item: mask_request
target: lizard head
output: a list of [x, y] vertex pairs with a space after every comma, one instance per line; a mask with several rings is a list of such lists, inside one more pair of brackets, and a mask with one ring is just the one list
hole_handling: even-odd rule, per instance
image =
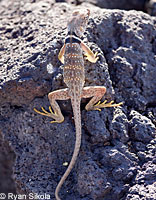
[[73, 12], [72, 17], [68, 22], [68, 32], [72, 33], [70, 34], [74, 33], [79, 37], [81, 37], [83, 34], [86, 28], [88, 21], [90, 13], [90, 11], [91, 10], [87, 9], [87, 13], [82, 12], [78, 11]]

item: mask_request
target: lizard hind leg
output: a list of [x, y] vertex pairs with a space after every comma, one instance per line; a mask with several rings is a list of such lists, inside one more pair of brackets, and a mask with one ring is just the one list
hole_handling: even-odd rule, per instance
[[101, 108], [110, 107], [116, 107], [122, 105], [123, 103], [121, 102], [117, 104], [113, 103], [115, 101], [112, 101], [108, 103], [106, 103], [107, 101], [106, 99], [105, 101], [101, 103], [100, 99], [103, 97], [106, 91], [106, 88], [103, 86], [91, 86], [89, 87], [84, 87], [83, 89], [81, 98], [88, 98], [92, 97], [88, 104], [86, 105], [85, 109], [88, 110], [96, 110], [101, 111]]
[[[62, 123], [64, 120], [64, 118], [61, 111], [59, 106], [57, 102], [55, 101], [58, 100], [66, 100], [70, 98], [68, 94], [68, 89], [59, 89], [61, 90], [57, 90], [52, 92], [48, 94], [48, 96], [51, 106], [49, 106], [49, 112], [47, 111], [42, 107], [41, 106], [42, 111], [40, 111], [35, 108], [34, 107], [34, 111], [38, 113], [39, 114], [49, 117], [54, 119], [54, 121], [49, 122], [52, 123]], [[52, 110], [53, 108], [53, 112]]]

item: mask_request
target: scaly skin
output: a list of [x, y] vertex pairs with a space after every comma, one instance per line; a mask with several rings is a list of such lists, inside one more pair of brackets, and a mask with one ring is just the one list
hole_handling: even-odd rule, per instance
[[57, 200], [61, 200], [58, 194], [61, 188], [61, 187], [71, 171], [75, 163], [80, 149], [81, 141], [81, 119], [80, 106], [81, 98], [86, 98], [93, 97], [86, 106], [86, 110], [100, 110], [105, 107], [114, 107], [119, 106], [123, 103], [113, 104], [114, 102], [106, 103], [106, 101], [102, 102], [104, 103], [98, 102], [104, 95], [107, 89], [103, 86], [96, 86], [84, 87], [85, 77], [84, 65], [83, 54], [83, 50], [89, 61], [94, 63], [98, 60], [97, 53], [95, 55], [80, 39], [80, 38], [85, 30], [88, 20], [90, 13], [88, 9], [85, 15], [78, 12], [74, 12], [71, 19], [68, 23], [68, 36], [58, 56], [59, 60], [64, 64], [64, 71], [63, 73], [64, 77], [64, 81], [68, 88], [55, 91], [48, 94], [49, 102], [50, 100], [51, 107], [49, 107], [50, 112], [48, 112], [42, 107], [43, 112], [37, 111], [39, 110], [33, 109], [38, 113], [50, 117], [55, 120], [50, 122], [52, 123], [56, 122], [60, 123], [64, 121], [64, 118], [62, 114], [58, 104], [57, 104], [56, 100], [64, 100], [71, 99], [72, 109], [73, 109], [75, 125], [76, 129], [76, 139], [75, 146], [72, 158], [70, 163], [68, 167], [57, 186], [55, 192], [55, 196]]

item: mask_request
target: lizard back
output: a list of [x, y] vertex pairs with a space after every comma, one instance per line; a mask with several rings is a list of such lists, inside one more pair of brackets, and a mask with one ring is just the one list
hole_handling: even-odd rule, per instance
[[69, 38], [67, 36], [66, 42], [65, 40], [66, 46], [64, 57], [64, 81], [68, 87], [70, 92], [76, 91], [76, 96], [78, 96], [81, 94], [82, 88], [83, 88], [85, 79], [84, 64], [82, 48], [81, 49], [80, 44], [81, 40], [75, 37], [72, 37], [72, 43], [69, 42]]

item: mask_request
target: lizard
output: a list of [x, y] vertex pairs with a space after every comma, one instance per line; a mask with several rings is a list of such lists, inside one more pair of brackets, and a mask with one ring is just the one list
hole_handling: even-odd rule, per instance
[[110, 107], [116, 107], [122, 105], [122, 102], [116, 104], [112, 101], [107, 103], [106, 99], [102, 104], [100, 100], [106, 92], [106, 88], [103, 86], [92, 86], [84, 87], [85, 79], [84, 61], [83, 54], [84, 53], [86, 59], [92, 63], [96, 63], [98, 59], [97, 53], [94, 54], [91, 50], [81, 39], [86, 28], [89, 18], [90, 14], [90, 10], [88, 9], [84, 12], [74, 11], [71, 18], [68, 22], [67, 27], [68, 33], [63, 45], [59, 53], [58, 58], [64, 65], [63, 71], [63, 75], [64, 81], [67, 86], [67, 88], [54, 91], [49, 93], [48, 96], [49, 102], [50, 100], [49, 112], [42, 107], [41, 106], [42, 111], [40, 111], [35, 108], [34, 107], [34, 111], [42, 115], [53, 118], [53, 122], [52, 120], [51, 123], [58, 122], [56, 123], [61, 123], [64, 121], [64, 117], [56, 100], [65, 100], [70, 99], [71, 101], [74, 117], [75, 126], [76, 132], [76, 138], [75, 145], [72, 157], [70, 162], [65, 172], [57, 186], [55, 192], [55, 196], [57, 200], [61, 200], [59, 196], [59, 192], [64, 182], [70, 173], [77, 159], [79, 153], [81, 142], [81, 122], [80, 103], [82, 98], [91, 98], [87, 105], [85, 107], [86, 110], [96, 110], [101, 111], [101, 108]]

